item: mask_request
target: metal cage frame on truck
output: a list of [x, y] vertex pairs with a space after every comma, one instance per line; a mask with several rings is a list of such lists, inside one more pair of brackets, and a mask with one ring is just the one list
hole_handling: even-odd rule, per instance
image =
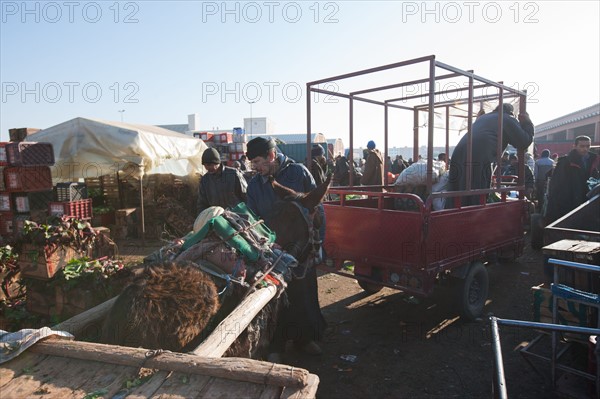
[[[467, 189], [462, 191], [432, 193], [433, 178], [434, 114], [440, 107], [446, 110], [445, 149], [449, 155], [450, 111], [459, 104], [466, 105], [466, 130], [468, 137], [467, 164], [472, 165], [472, 126], [474, 115], [474, 102], [497, 101], [499, 105], [512, 98], [519, 99], [519, 113], [526, 113], [526, 93], [436, 60], [434, 55], [428, 56], [336, 76], [307, 83], [307, 154], [310, 150], [312, 127], [312, 92], [348, 99], [349, 108], [349, 165], [353, 164], [354, 136], [354, 102], [359, 101], [384, 107], [384, 157], [388, 156], [389, 110], [396, 109], [413, 112], [413, 146], [414, 160], [418, 157], [419, 139], [419, 112], [427, 112], [427, 166], [426, 189], [429, 196], [425, 201], [413, 194], [389, 192], [387, 186], [354, 186], [350, 172], [350, 187], [330, 188], [330, 193], [338, 195], [338, 200], [324, 203], [327, 225], [325, 244], [328, 262], [320, 266], [325, 270], [357, 279], [362, 288], [369, 292], [376, 292], [384, 286], [395, 288], [415, 295], [426, 296], [432, 293], [436, 281], [442, 276], [449, 276], [457, 281], [462, 316], [473, 318], [482, 313], [488, 289], [487, 271], [483, 265], [491, 256], [511, 254], [513, 258], [522, 254], [524, 243], [523, 227], [528, 219], [529, 204], [524, 195], [524, 149], [518, 150], [519, 163], [517, 185], [512, 187], [503, 184], [500, 169], [496, 167], [493, 188], [471, 190], [471, 168], [466, 169]], [[412, 65], [425, 67], [428, 77], [373, 87], [367, 87], [345, 93], [326, 90], [319, 86], [386, 71], [399, 70]], [[406, 96], [390, 96], [384, 100], [372, 99], [366, 95], [387, 93], [416, 84], [427, 84], [425, 93]], [[503, 107], [499, 106], [497, 163], [499, 166], [502, 154]], [[454, 78], [466, 80], [464, 87], [458, 86], [448, 89], [437, 90], [436, 82]], [[396, 210], [392, 203], [399, 198], [412, 200], [417, 208], [413, 211]], [[437, 198], [454, 201], [455, 209], [433, 210], [432, 203]], [[465, 196], [479, 196], [479, 205], [462, 206], [457, 199]], [[466, 98], [448, 101], [436, 101], [436, 97], [456, 93], [464, 97], [466, 91]], [[355, 263], [354, 275], [343, 271], [343, 263], [349, 260]], [[427, 98], [426, 104], [417, 104], [411, 107], [398, 103]], [[487, 197], [495, 192], [499, 194], [499, 203], [486, 203]], [[490, 89], [495, 93], [475, 96], [475, 90]], [[518, 191], [518, 199], [508, 199], [510, 191]], [[384, 238], [391, 240], [391, 245], [385, 245]], [[348, 199], [351, 195], [363, 197], [359, 199]]]

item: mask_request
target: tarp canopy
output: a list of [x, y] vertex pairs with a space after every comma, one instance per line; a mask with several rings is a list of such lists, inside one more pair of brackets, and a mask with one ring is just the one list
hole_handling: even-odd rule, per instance
[[155, 126], [91, 119], [78, 117], [28, 136], [26, 140], [34, 142], [50, 142], [54, 147], [55, 165], [52, 169], [53, 179], [61, 181], [76, 181], [81, 178], [97, 177], [122, 171], [137, 177], [142, 174], [173, 174], [179, 176], [185, 176], [205, 173], [201, 160], [202, 153], [208, 147], [202, 140]]

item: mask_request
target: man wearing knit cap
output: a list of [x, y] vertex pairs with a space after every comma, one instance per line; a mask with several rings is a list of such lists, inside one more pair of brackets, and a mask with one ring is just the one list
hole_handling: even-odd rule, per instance
[[215, 148], [207, 148], [202, 155], [202, 163], [207, 173], [202, 176], [199, 187], [199, 193], [197, 205], [197, 212], [199, 213], [211, 206], [219, 206], [225, 208], [233, 207], [239, 203], [246, 200], [247, 183], [240, 171], [237, 169], [225, 166], [221, 163], [220, 154]]
[[541, 156], [535, 163], [534, 170], [534, 175], [536, 190], [536, 196], [538, 204], [538, 212], [541, 212], [544, 204], [547, 178], [553, 169], [555, 165], [554, 161], [550, 157], [550, 150], [546, 149], [542, 151]]
[[376, 147], [375, 142], [371, 140], [367, 145], [368, 152], [361, 180], [361, 185], [383, 185], [384, 168], [383, 167], [383, 156], [380, 151]]
[[[249, 183], [247, 195], [247, 206], [270, 225], [270, 213], [278, 199], [269, 180], [271, 176], [280, 184], [301, 193], [306, 193], [316, 188], [315, 182], [311, 174], [305, 166], [276, 151], [275, 144], [272, 140], [261, 137], [256, 137], [247, 144], [247, 157], [250, 161], [252, 167], [257, 173]], [[304, 279], [293, 279], [288, 285], [287, 292], [290, 306], [281, 314], [271, 349], [278, 355], [272, 359], [278, 358], [280, 353], [284, 352], [287, 338], [294, 339], [296, 346], [307, 353], [317, 355], [321, 354], [322, 350], [315, 341], [321, 340], [327, 324], [321, 312], [318, 300], [318, 291], [315, 267], [308, 267]], [[318, 210], [323, 215], [323, 224], [321, 230], [321, 239], [324, 239], [324, 213], [321, 205]]]

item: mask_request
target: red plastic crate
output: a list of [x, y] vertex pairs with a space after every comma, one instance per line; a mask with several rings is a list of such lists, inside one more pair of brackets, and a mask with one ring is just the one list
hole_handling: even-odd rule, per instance
[[34, 167], [8, 167], [4, 169], [4, 174], [5, 186], [7, 190], [14, 191], [28, 192], [49, 190], [53, 189], [51, 174], [51, 169], [47, 166], [36, 166]]
[[40, 191], [38, 192], [23, 193], [17, 194], [12, 194], [14, 202], [14, 208], [18, 213], [22, 213], [29, 212], [37, 210], [44, 210], [48, 208], [48, 204], [54, 200], [54, 191]]
[[6, 192], [0, 192], [0, 211], [3, 212], [8, 212], [13, 211], [13, 206], [12, 199], [10, 193]]
[[200, 132], [198, 135], [199, 138], [204, 141], [212, 141], [214, 136], [214, 134], [209, 132]]
[[2, 191], [6, 190], [4, 176], [4, 172], [5, 166], [0, 166], [0, 191]]
[[7, 163], [11, 166], [51, 166], [55, 163], [53, 147], [51, 143], [37, 142], [12, 142], [5, 145]]
[[233, 137], [232, 133], [219, 133], [214, 135], [213, 140], [216, 143], [224, 144], [233, 142]]
[[13, 222], [14, 214], [11, 212], [0, 212], [0, 235], [6, 238], [12, 236], [14, 231], [13, 226], [14, 220]]
[[10, 144], [7, 142], [0, 142], [0, 166], [4, 166], [8, 165], [7, 161], [6, 148], [5, 148], [7, 144]]
[[79, 219], [91, 219], [93, 215], [92, 214], [92, 199], [84, 199], [84, 200], [68, 202], [50, 202], [48, 206], [49, 214], [55, 216], [60, 216], [64, 215], [73, 217]]

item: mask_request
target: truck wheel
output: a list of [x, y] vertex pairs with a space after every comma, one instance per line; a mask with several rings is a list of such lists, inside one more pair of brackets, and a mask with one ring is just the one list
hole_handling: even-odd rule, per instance
[[[358, 284], [363, 290], [369, 294], [373, 294], [378, 292], [382, 290], [383, 285], [371, 283], [356, 279]], [[354, 274], [358, 277], [362, 277], [369, 278], [375, 280], [380, 280], [381, 278], [380, 271], [373, 269], [373, 276], [368, 276], [360, 274]]]
[[531, 248], [538, 250], [543, 247], [543, 219], [542, 215], [538, 213], [531, 214], [530, 223], [531, 227], [530, 231], [531, 237]]
[[459, 289], [458, 296], [460, 314], [462, 318], [469, 320], [473, 320], [481, 315], [488, 295], [489, 285], [489, 279], [486, 267], [480, 262], [476, 262], [471, 265], [465, 278], [458, 285]]

